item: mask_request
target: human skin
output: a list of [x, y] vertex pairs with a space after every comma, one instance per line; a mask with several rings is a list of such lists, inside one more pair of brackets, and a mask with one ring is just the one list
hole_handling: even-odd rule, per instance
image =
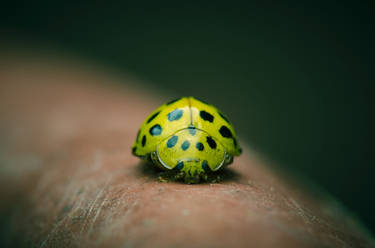
[[133, 79], [96, 72], [78, 64], [54, 61], [16, 58], [7, 56], [0, 63], [0, 185], [1, 241], [4, 246], [49, 247], [375, 247], [370, 234], [331, 197], [302, 184], [271, 167], [242, 141], [243, 153], [231, 166], [221, 172], [222, 182], [191, 185], [175, 182], [158, 182], [158, 169], [131, 155], [131, 147], [140, 124], [149, 113], [167, 99], [136, 87]]

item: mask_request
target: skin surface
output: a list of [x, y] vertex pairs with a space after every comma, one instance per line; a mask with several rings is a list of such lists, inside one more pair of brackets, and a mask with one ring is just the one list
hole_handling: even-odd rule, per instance
[[[181, 183], [159, 183], [157, 169], [131, 155], [131, 145], [145, 116], [164, 101], [164, 97], [150, 96], [148, 92], [137, 88], [134, 79], [112, 76], [92, 70], [77, 63], [43, 59], [17, 58], [3, 55], [0, 64], [0, 155], [1, 160], [0, 179], [1, 247], [199, 247], [375, 247], [371, 237], [335, 200], [325, 194], [308, 189], [274, 171], [242, 142], [243, 154], [229, 167], [222, 172], [222, 183], [188, 185]], [[125, 87], [115, 83], [126, 83]]]

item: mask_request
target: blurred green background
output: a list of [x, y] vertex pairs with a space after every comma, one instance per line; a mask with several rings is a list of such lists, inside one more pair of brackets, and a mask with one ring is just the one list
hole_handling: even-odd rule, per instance
[[0, 7], [0, 38], [3, 43], [44, 44], [129, 72], [168, 94], [197, 96], [217, 106], [231, 118], [241, 138], [288, 170], [304, 174], [337, 197], [371, 229], [375, 231], [374, 175], [373, 140], [370, 134], [373, 128], [374, 52], [374, 29], [373, 6], [368, 2], [356, 2], [335, 4], [329, 2], [309, 4], [299, 1], [290, 1], [280, 4], [260, 2], [256, 3], [226, 1], [184, 2], [139, 1], [135, 2], [86, 2], [77, 0], [73, 2], [61, 1], [36, 1], [5, 3]]

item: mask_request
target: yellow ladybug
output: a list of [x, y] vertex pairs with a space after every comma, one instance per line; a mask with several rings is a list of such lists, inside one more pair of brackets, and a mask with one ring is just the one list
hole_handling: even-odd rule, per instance
[[183, 97], [169, 102], [161, 106], [151, 113], [143, 123], [139, 131], [135, 142], [132, 148], [132, 153], [136, 156], [151, 161], [160, 168], [174, 174], [176, 179], [183, 179], [187, 183], [198, 183], [201, 179], [208, 180], [210, 174], [233, 162], [233, 156], [237, 156], [241, 154], [241, 149], [237, 143], [235, 131], [227, 118], [216, 108], [193, 97]]

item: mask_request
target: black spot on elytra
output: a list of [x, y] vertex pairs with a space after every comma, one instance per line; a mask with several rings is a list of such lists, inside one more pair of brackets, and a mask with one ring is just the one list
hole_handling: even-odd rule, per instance
[[208, 163], [205, 159], [202, 163], [202, 168], [207, 172], [211, 171], [210, 170], [209, 165], [208, 167]]
[[208, 136], [207, 136], [206, 140], [209, 145], [211, 148], [212, 149], [216, 149], [217, 145], [215, 141], [212, 137]]
[[204, 146], [201, 142], [197, 142], [196, 144], [196, 148], [200, 151], [203, 151], [204, 150]]
[[182, 150], [184, 150], [184, 151], [188, 149], [190, 145], [190, 142], [187, 140], [185, 140], [181, 146]]
[[230, 124], [230, 121], [228, 119], [223, 113], [219, 112], [218, 112], [221, 117], [229, 124]]
[[237, 147], [237, 143], [236, 139], [233, 138], [233, 142], [235, 147]]
[[160, 135], [162, 133], [162, 129], [160, 125], [159, 124], [155, 124], [155, 125], [151, 127], [149, 131], [151, 135], [156, 136]]
[[190, 134], [194, 136], [196, 132], [196, 128], [193, 126], [189, 126], [188, 129]]
[[224, 126], [222, 126], [219, 131], [222, 136], [226, 138], [231, 138], [232, 136], [232, 134], [228, 127]]
[[143, 135], [142, 142], [142, 146], [144, 147], [146, 143], [146, 137], [147, 136]]
[[154, 114], [148, 119], [146, 123], [148, 124], [149, 123], [159, 115], [160, 111]]
[[207, 112], [203, 110], [201, 111], [200, 112], [200, 116], [203, 120], [208, 121], [212, 123], [214, 119], [214, 116]]
[[135, 155], [136, 155], [136, 153], [137, 147], [133, 147], [132, 150], [132, 154]]
[[178, 98], [173, 100], [172, 100], [166, 103], [166, 105], [170, 105], [180, 100], [182, 98]]
[[183, 110], [181, 109], [176, 109], [174, 110], [168, 114], [168, 120], [171, 121], [179, 120], [182, 116], [183, 114]]
[[181, 161], [179, 162], [178, 162], [175, 168], [178, 170], [180, 170], [184, 167], [184, 163]]
[[178, 140], [178, 136], [175, 135], [171, 137], [167, 142], [167, 147], [170, 148], [174, 147], [176, 144]]

